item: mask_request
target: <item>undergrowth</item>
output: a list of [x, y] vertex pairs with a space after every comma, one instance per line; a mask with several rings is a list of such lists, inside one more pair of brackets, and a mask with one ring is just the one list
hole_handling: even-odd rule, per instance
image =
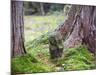
[[11, 63], [13, 64], [11, 64], [12, 66], [11, 65], [12, 74], [22, 74], [25, 73], [23, 74], [28, 73], [38, 73], [47, 72], [51, 72], [53, 70], [52, 67], [49, 66], [39, 61], [29, 54], [26, 54], [26, 55], [14, 58], [13, 58]]
[[57, 71], [56, 68], [57, 67], [65, 68], [64, 69], [64, 71], [68, 71], [81, 70], [89, 70], [94, 69], [96, 68], [95, 55], [90, 52], [89, 51], [85, 46], [81, 46], [78, 48], [74, 48], [66, 49], [64, 53], [64, 57], [55, 63], [53, 63], [50, 59], [50, 55], [48, 50], [48, 46], [46, 49], [43, 45], [37, 45], [39, 46], [32, 48], [34, 49], [29, 51], [30, 54], [25, 54], [27, 55], [17, 57], [12, 59], [12, 71], [13, 75], [15, 73], [19, 74], [20, 73], [38, 73], [49, 72], [53, 72]]
[[[64, 53], [64, 57], [60, 59], [54, 63], [52, 61], [50, 58], [49, 50], [48, 41], [49, 34], [52, 29], [55, 29], [61, 20], [63, 21], [64, 17], [59, 16], [59, 18], [56, 16], [44, 16], [46, 17], [38, 16], [39, 17], [35, 16], [25, 16], [25, 47], [27, 51], [27, 54], [22, 56], [18, 56], [14, 58], [12, 58], [11, 63], [11, 68], [12, 74], [27, 73], [36, 73], [49, 72], [53, 72], [57, 71], [56, 68], [56, 67], [60, 67], [64, 68], [64, 71], [68, 71], [81, 70], [86, 70], [95, 69], [96, 67], [96, 59], [95, 55], [90, 52], [89, 51], [85, 46], [80, 46], [79, 48], [75, 48], [65, 49]], [[38, 28], [44, 27], [42, 26], [47, 27], [49, 28], [45, 29], [47, 31], [42, 31], [39, 29]], [[48, 19], [51, 18], [53, 19]], [[37, 29], [39, 30], [34, 30]]]
[[96, 61], [95, 63], [96, 59], [95, 61], [95, 55], [90, 52], [89, 51], [85, 46], [81, 46], [78, 48], [71, 48], [67, 50], [66, 50], [64, 58], [59, 61], [58, 63], [57, 61], [57, 64], [62, 65], [63, 63], [64, 67], [63, 65], [64, 69], [64, 70], [68, 71], [72, 70], [70, 71], [77, 70], [86, 70], [95, 69], [96, 67]]

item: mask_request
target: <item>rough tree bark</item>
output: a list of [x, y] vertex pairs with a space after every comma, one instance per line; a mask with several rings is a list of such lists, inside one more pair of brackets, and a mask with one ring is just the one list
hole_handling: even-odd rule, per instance
[[81, 44], [84, 44], [88, 47], [89, 51], [93, 52], [94, 54], [96, 51], [96, 7], [94, 6], [87, 6], [81, 5], [83, 6], [79, 5], [73, 5], [70, 10], [68, 14], [68, 19], [66, 20], [65, 21], [58, 29], [55, 30], [60, 31], [61, 34], [64, 40], [65, 40], [64, 45], [65, 48], [70, 48], [77, 47]]
[[[68, 13], [67, 20], [65, 20], [65, 22], [56, 29], [55, 32], [57, 32], [57, 35], [58, 33], [61, 34], [62, 38], [64, 41], [64, 48], [72, 48], [77, 47], [83, 44], [85, 44], [89, 50], [90, 51], [94, 53], [95, 55], [96, 49], [96, 7], [94, 6], [85, 6], [77, 5], [73, 5]], [[55, 46], [54, 49], [51, 45], [53, 44], [51, 44], [48, 46], [50, 47], [49, 49], [51, 53], [50, 52], [51, 56], [54, 56], [52, 57], [56, 58], [56, 55], [59, 54], [60, 54], [58, 57], [62, 57], [60, 55], [62, 55], [60, 52], [64, 53], [62, 52], [64, 51], [59, 51], [59, 47]], [[55, 36], [59, 37], [59, 35], [58, 35]], [[61, 50], [63, 50], [62, 48]]]
[[12, 14], [11, 21], [12, 21], [11, 24], [11, 34], [12, 32], [11, 41], [11, 46], [12, 52], [11, 50], [12, 56], [13, 57], [14, 57], [18, 55], [21, 55], [26, 53], [24, 45], [24, 28], [23, 15], [23, 2], [21, 1], [11, 1], [11, 5], [12, 3], [11, 8], [11, 16]]

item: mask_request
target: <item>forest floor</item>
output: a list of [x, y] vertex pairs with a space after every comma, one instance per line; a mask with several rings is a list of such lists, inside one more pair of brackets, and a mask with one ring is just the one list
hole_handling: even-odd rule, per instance
[[64, 49], [64, 53], [62, 58], [61, 59], [53, 60], [50, 59], [49, 49], [48, 40], [48, 36], [50, 32], [51, 32], [60, 25], [64, 21], [65, 17], [61, 15], [51, 15], [47, 16], [26, 16], [24, 17], [25, 31], [25, 45], [27, 52], [27, 54], [23, 56], [19, 56], [15, 58], [12, 59], [12, 72], [15, 73], [35, 73], [52, 72], [66, 71], [83, 70], [87, 70], [94, 69], [96, 68], [95, 55], [89, 52], [87, 48], [84, 46], [80, 46], [79, 48], [75, 48], [67, 49], [69, 50]]

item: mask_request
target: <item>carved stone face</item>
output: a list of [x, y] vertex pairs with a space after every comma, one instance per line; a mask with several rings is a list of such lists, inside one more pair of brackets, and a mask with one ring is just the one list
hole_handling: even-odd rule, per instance
[[63, 42], [60, 34], [59, 34], [55, 32], [54, 32], [50, 34], [49, 39], [49, 48], [51, 56], [52, 59], [61, 57], [63, 52]]
[[49, 40], [50, 44], [58, 47], [59, 48], [63, 48], [63, 42], [61, 34], [54, 32], [56, 33], [52, 33], [49, 38]]
[[50, 45], [52, 45], [56, 46], [57, 44], [55, 37], [56, 36], [51, 36], [50, 35], [49, 40]]

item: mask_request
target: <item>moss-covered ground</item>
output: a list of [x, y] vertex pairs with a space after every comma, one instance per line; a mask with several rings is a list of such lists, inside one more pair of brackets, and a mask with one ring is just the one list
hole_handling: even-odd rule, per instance
[[65, 49], [64, 52], [63, 57], [57, 61], [54, 61], [50, 59], [49, 49], [48, 42], [48, 34], [56, 28], [58, 24], [62, 23], [64, 20], [65, 19], [64, 16], [60, 15], [59, 16], [51, 15], [52, 16], [48, 15], [50, 16], [25, 16], [24, 20], [25, 22], [25, 47], [27, 51], [27, 54], [22, 56], [17, 56], [17, 57], [12, 59], [11, 62], [11, 66], [12, 74], [19, 73], [39, 73], [48, 72], [63, 71], [67, 71], [82, 70], [86, 70], [95, 69], [96, 67], [96, 62], [95, 62], [96, 60], [95, 55], [88, 51], [89, 50], [85, 47], [87, 46], [80, 46], [79, 48], [75, 48]]

